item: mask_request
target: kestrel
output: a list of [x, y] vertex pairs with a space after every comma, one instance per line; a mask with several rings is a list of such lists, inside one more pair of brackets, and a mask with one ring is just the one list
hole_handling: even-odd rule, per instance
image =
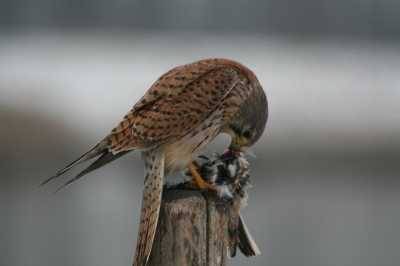
[[228, 133], [232, 139], [230, 147], [235, 150], [253, 145], [261, 136], [264, 130], [268, 115], [267, 98], [255, 74], [249, 69], [237, 62], [225, 59], [208, 59], [177, 67], [169, 71], [160, 77], [126, 115], [122, 121], [112, 130], [110, 134], [82, 156], [44, 182], [40, 186], [64, 173], [76, 165], [97, 156], [97, 160], [64, 185], [61, 189], [88, 173], [136, 149], [140, 149], [145, 167], [144, 184], [140, 224], [134, 261], [133, 265], [146, 265], [152, 246], [158, 218], [163, 184], [163, 177], [180, 172], [187, 168], [191, 172], [197, 186], [201, 189], [209, 188], [214, 189], [212, 185], [204, 182], [196, 171], [197, 157], [212, 140], [220, 133]]

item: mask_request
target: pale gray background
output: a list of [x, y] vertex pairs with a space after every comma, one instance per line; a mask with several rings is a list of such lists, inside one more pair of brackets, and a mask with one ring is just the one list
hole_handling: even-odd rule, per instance
[[[81, 167], [39, 189], [37, 185], [87, 150], [111, 130], [158, 77], [172, 67], [205, 58], [222, 57], [237, 60], [254, 71], [266, 91], [270, 105], [270, 116], [264, 136], [253, 149], [258, 159], [250, 158], [253, 188], [249, 190], [250, 204], [242, 212], [248, 227], [262, 251], [262, 256], [247, 259], [240, 254], [227, 265], [291, 265], [296, 266], [345, 265], [353, 266], [400, 265], [400, 1], [311, 1], [199, 1], [191, 3], [184, 1], [25, 1], [3, 0], [0, 4], [0, 265], [131, 265], [135, 248], [141, 197], [143, 171], [139, 152], [134, 152], [111, 164], [86, 176], [53, 197], [52, 192], [75, 175]], [[223, 151], [229, 143], [228, 136], [220, 136], [205, 152]]]

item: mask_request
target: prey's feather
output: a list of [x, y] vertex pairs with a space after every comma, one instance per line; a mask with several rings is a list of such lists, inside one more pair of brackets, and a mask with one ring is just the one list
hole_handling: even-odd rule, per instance
[[241, 216], [239, 214], [239, 218], [238, 235], [239, 241], [238, 246], [241, 252], [247, 257], [251, 257], [256, 256], [261, 254], [261, 253], [257, 245], [253, 239], [246, 226]]

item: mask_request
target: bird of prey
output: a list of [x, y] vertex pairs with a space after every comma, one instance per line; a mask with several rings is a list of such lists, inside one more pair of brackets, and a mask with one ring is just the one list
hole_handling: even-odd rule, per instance
[[257, 78], [253, 72], [238, 62], [225, 59], [208, 59], [176, 67], [161, 76], [125, 116], [121, 122], [102, 140], [91, 149], [76, 160], [41, 184], [42, 185], [64, 173], [78, 164], [94, 157], [99, 156], [95, 161], [75, 177], [65, 184], [61, 189], [88, 173], [136, 149], [141, 150], [145, 171], [140, 225], [134, 261], [134, 265], [146, 265], [152, 246], [158, 218], [164, 177], [173, 174], [178, 173], [188, 168], [194, 178], [193, 182], [201, 189], [213, 189], [213, 186], [203, 181], [197, 172], [194, 165], [198, 165], [196, 159], [208, 144], [220, 133], [228, 133], [232, 139], [230, 147], [235, 150], [255, 144], [262, 135], [267, 121], [268, 113], [267, 98]]

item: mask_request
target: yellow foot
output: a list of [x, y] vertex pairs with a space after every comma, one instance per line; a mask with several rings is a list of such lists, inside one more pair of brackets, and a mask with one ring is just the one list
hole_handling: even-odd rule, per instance
[[211, 185], [204, 181], [203, 181], [199, 183], [195, 180], [192, 180], [188, 181], [188, 184], [196, 186], [201, 190], [207, 189], [216, 190], [218, 190], [213, 186]]
[[212, 182], [209, 180], [205, 181], [203, 180], [200, 184], [195, 180], [192, 180], [188, 181], [188, 184], [196, 186], [200, 188], [200, 190], [203, 190], [207, 188], [207, 189], [218, 190], [215, 187], [210, 184]]
[[205, 181], [201, 178], [194, 166], [193, 164], [189, 164], [188, 168], [191, 173], [194, 180], [192, 180], [188, 182], [189, 184], [197, 186], [201, 190], [208, 189], [217, 190], [217, 188], [216, 188], [210, 184], [211, 182], [211, 180]]
[[196, 160], [195, 159], [192, 163], [198, 170], [201, 166], [201, 164]]

